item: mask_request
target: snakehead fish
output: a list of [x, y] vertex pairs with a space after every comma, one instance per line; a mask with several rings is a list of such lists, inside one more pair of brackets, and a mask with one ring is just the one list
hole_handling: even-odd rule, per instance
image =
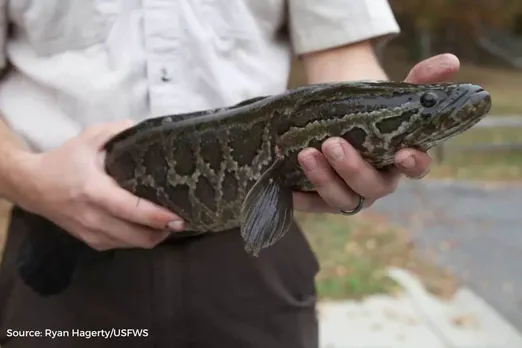
[[[319, 84], [300, 87], [277, 95], [256, 97], [228, 107], [154, 118], [144, 121], [117, 135], [106, 144], [106, 171], [119, 185], [138, 196], [167, 208], [182, 217], [187, 225], [185, 235], [217, 232], [239, 228], [245, 243], [245, 250], [254, 255], [282, 238], [293, 220], [292, 191], [314, 191], [297, 162], [297, 154], [306, 147], [320, 148], [323, 141], [332, 136], [342, 137], [354, 146], [369, 163], [381, 170], [393, 165], [395, 152], [405, 147], [426, 150], [469, 129], [490, 111], [491, 96], [479, 86], [466, 83], [412, 84], [401, 82], [367, 81], [368, 82]], [[95, 251], [56, 227], [29, 236], [20, 253], [19, 264], [20, 275], [28, 285], [43, 295], [55, 294], [68, 286], [79, 258]]]

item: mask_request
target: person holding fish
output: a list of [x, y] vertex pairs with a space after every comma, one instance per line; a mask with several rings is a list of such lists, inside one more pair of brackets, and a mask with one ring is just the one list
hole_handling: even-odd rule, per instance
[[[27, 0], [0, 0], [1, 63], [4, 73], [0, 81], [0, 197], [13, 203], [0, 273], [0, 344], [5, 348], [88, 347], [225, 347], [318, 348], [318, 337], [314, 280], [319, 264], [298, 226], [293, 223], [286, 236], [255, 258], [245, 253], [239, 232], [217, 233], [170, 241], [168, 236], [184, 232], [184, 220], [173, 212], [124, 190], [105, 172], [103, 146], [109, 139], [140, 121], [159, 116], [228, 106], [249, 98], [280, 93], [286, 89], [292, 55], [304, 63], [308, 83], [388, 79], [374, 53], [373, 44], [384, 43], [400, 32], [387, 0], [338, 1], [268, 0], [177, 1], [131, 0], [88, 0], [71, 2]], [[421, 179], [428, 171], [431, 160], [425, 152], [405, 148], [395, 155], [395, 170], [384, 172], [374, 169], [347, 141], [334, 137], [325, 141], [321, 151], [309, 147], [299, 153], [298, 160], [317, 193], [294, 192], [294, 210], [315, 213], [352, 214], [393, 193], [402, 177]], [[62, 281], [72, 265], [59, 260], [52, 226], [57, 226], [78, 241], [98, 251], [111, 251], [108, 255], [76, 265], [75, 276], [61, 292], [48, 296], [28, 286], [20, 276], [19, 261], [42, 256], [53, 265], [51, 275], [37, 268], [26, 270], [26, 276], [43, 290]], [[447, 53], [424, 60], [412, 68], [405, 81], [418, 84], [450, 80], [459, 67], [458, 58]], [[71, 334], [75, 329], [117, 331], [121, 337], [84, 339]], [[21, 254], [29, 235], [45, 247], [36, 254]], [[42, 337], [14, 337], [9, 330], [41, 330]], [[46, 329], [67, 331], [72, 335], [53, 340], [45, 336]], [[135, 329], [142, 333], [122, 336], [120, 329]], [[60, 253], [75, 253], [73, 247], [61, 249]]]

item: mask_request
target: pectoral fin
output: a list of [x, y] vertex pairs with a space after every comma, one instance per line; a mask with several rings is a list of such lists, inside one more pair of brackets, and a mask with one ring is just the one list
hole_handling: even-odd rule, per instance
[[255, 256], [257, 256], [261, 249], [272, 245], [284, 236], [293, 222], [293, 198], [291, 189], [283, 185], [283, 183], [279, 174], [279, 170], [284, 160], [281, 158], [276, 161], [261, 177], [248, 193], [243, 203], [241, 213], [241, 234], [245, 242], [245, 250]]

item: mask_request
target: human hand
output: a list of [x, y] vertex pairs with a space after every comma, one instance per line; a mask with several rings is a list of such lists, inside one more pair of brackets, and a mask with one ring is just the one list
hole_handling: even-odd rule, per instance
[[104, 171], [102, 146], [113, 136], [132, 125], [131, 121], [125, 121], [93, 126], [54, 150], [32, 156], [29, 167], [32, 174], [24, 183], [25, 189], [21, 189], [20, 205], [26, 209], [49, 219], [96, 250], [137, 247], [152, 248], [166, 238], [171, 231], [166, 230], [167, 224], [173, 232], [183, 230], [183, 221], [177, 215], [144, 199], [140, 199], [122, 188]]
[[[358, 205], [360, 196], [365, 198], [364, 207], [369, 207], [376, 200], [394, 192], [402, 174], [412, 178], [420, 179], [428, 173], [431, 160], [427, 153], [412, 149], [403, 149], [397, 152], [395, 160], [397, 170], [386, 173], [379, 172], [363, 159], [357, 151], [344, 139], [336, 138], [330, 138], [323, 143], [321, 152], [312, 148], [305, 149], [299, 153], [298, 159], [306, 176], [315, 187], [318, 193], [312, 193], [294, 192], [294, 208], [300, 211], [322, 213], [338, 213], [342, 210], [352, 210]], [[458, 58], [450, 54], [441, 54], [420, 62], [411, 69], [405, 81], [412, 83], [434, 83], [448, 80], [458, 71], [460, 64]]]

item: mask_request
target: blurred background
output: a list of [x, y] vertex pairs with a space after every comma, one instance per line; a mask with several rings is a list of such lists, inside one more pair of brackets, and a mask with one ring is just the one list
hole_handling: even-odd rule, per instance
[[[460, 287], [471, 288], [515, 328], [522, 332], [522, 209], [522, 1], [484, 0], [390, 0], [402, 30], [400, 35], [378, 51], [381, 62], [392, 80], [402, 80], [413, 65], [424, 58], [443, 52], [455, 53], [461, 61], [461, 69], [455, 80], [481, 84], [492, 93], [493, 107], [489, 117], [473, 129], [433, 151], [436, 161], [429, 175], [420, 182], [406, 181], [397, 192], [366, 211], [353, 217], [299, 214], [298, 218], [321, 264], [317, 280], [318, 295], [322, 301], [362, 301], [377, 294], [395, 297], [405, 290], [387, 271], [391, 266], [406, 270], [417, 277], [428, 292], [445, 303], [451, 303]], [[448, 319], [455, 326], [475, 329], [481, 319], [474, 318], [475, 313], [459, 312]], [[297, 60], [293, 66], [289, 87], [305, 84], [305, 78], [301, 65]], [[0, 231], [4, 230], [8, 205], [0, 202]]]
[[[401, 81], [418, 61], [436, 54], [448, 52], [458, 55], [462, 67], [454, 80], [480, 84], [492, 93], [493, 107], [488, 117], [473, 129], [447, 142], [444, 146], [433, 150], [432, 155], [436, 160], [429, 175], [420, 182], [405, 181], [396, 193], [382, 200], [356, 217], [300, 215], [299, 219], [322, 266], [317, 279], [318, 292], [322, 300], [348, 300], [361, 301], [375, 294], [396, 294], [405, 288], [388, 276], [388, 267], [399, 267], [418, 277], [429, 293], [449, 305], [461, 288], [470, 289], [518, 331], [522, 331], [522, 258], [522, 130], [522, 1], [458, 0], [390, 0], [402, 33], [377, 52], [391, 80]], [[495, 325], [484, 324], [487, 317], [474, 313], [471, 304], [468, 311], [454, 310], [459, 313], [439, 320], [437, 325], [470, 326], [482, 322], [482, 329], [470, 334], [476, 338]], [[294, 87], [306, 83], [302, 67], [297, 60], [294, 64], [290, 85]], [[440, 307], [430, 307], [426, 312], [439, 313]], [[466, 341], [476, 348], [476, 341]], [[522, 345], [504, 345], [511, 348]]]
[[[454, 80], [458, 81], [471, 82], [482, 85], [491, 92], [493, 100], [492, 116], [475, 131], [468, 133], [449, 143], [445, 149], [437, 149], [436, 154], [441, 162], [432, 173], [433, 176], [465, 179], [518, 180], [522, 172], [520, 151], [515, 151], [522, 149], [521, 135], [522, 119], [518, 117], [522, 112], [522, 2], [517, 0], [434, 0], [429, 2], [412, 0], [390, 0], [391, 4], [402, 31], [400, 35], [381, 48], [377, 48], [381, 62], [391, 80], [403, 80], [415, 63], [436, 54], [448, 52], [457, 55], [461, 61], [461, 69]], [[290, 86], [303, 85], [306, 80], [300, 63], [296, 60], [290, 81]]]

